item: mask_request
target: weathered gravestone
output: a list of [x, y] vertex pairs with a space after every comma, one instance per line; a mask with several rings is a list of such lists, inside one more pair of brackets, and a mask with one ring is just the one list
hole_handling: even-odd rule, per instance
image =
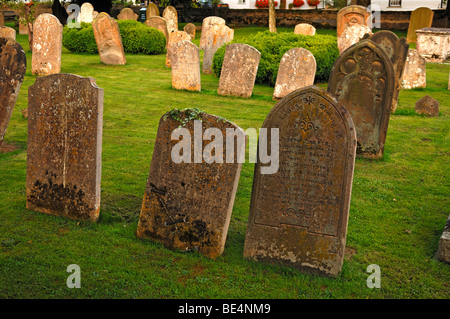
[[447, 61], [450, 57], [450, 28], [424, 28], [416, 30], [417, 39], [416, 42], [416, 49], [421, 56], [428, 62], [437, 62], [442, 63]]
[[21, 18], [20, 17], [18, 21], [19, 27], [19, 34], [22, 35], [27, 35], [29, 32], [28, 27], [28, 23], [24, 20]]
[[337, 37], [339, 38], [346, 28], [355, 24], [366, 25], [370, 30], [372, 29], [371, 14], [365, 7], [357, 5], [352, 5], [343, 8], [337, 12]]
[[338, 48], [341, 55], [347, 48], [348, 48], [359, 41], [367, 34], [371, 35], [372, 33], [371, 29], [364, 25], [359, 24], [355, 24], [346, 28], [338, 38], [337, 40]]
[[[196, 250], [203, 255], [214, 258], [222, 254], [224, 247], [242, 164], [238, 163], [234, 154], [233, 161], [228, 162], [225, 155], [231, 146], [224, 142], [232, 130], [237, 136], [237, 140], [245, 144], [245, 135], [242, 129], [222, 118], [200, 112], [196, 109], [179, 111], [174, 110], [165, 114], [160, 121], [148, 179], [137, 230], [137, 237], [154, 239], [163, 243], [166, 247], [184, 250]], [[173, 153], [179, 158], [181, 149], [184, 161], [175, 161]], [[183, 149], [179, 148], [178, 143], [183, 143]], [[214, 142], [206, 140], [214, 136]], [[236, 143], [233, 143], [234, 150], [237, 150]], [[177, 141], [182, 136], [182, 142]]]
[[169, 37], [169, 35], [166, 22], [164, 19], [158, 16], [150, 16], [145, 22], [145, 24], [150, 27], [154, 28], [161, 31], [164, 35], [166, 39], [166, 46], [168, 45]]
[[126, 60], [123, 46], [119, 28], [117, 21], [109, 16], [107, 13], [103, 12], [98, 14], [97, 18], [93, 22], [93, 28], [101, 62], [105, 64], [114, 65], [122, 65], [126, 64]]
[[421, 7], [414, 10], [411, 14], [407, 35], [407, 41], [410, 43], [415, 43], [417, 38], [416, 32], [415, 31], [419, 29], [431, 27], [433, 19], [434, 13], [432, 10], [426, 7]]
[[313, 26], [309, 24], [305, 23], [300, 23], [295, 26], [294, 31], [295, 34], [304, 35], [315, 35], [316, 32], [316, 28]]
[[158, 8], [156, 4], [154, 3], [149, 3], [149, 4], [146, 11], [146, 19], [150, 19], [148, 18], [155, 16], [160, 16], [160, 13]]
[[101, 157], [103, 110], [103, 89], [97, 87], [93, 78], [86, 78], [71, 74], [57, 74], [37, 78], [35, 84], [29, 88], [28, 97], [28, 136], [26, 193], [27, 199], [26, 208], [40, 212], [67, 217], [73, 219], [98, 221], [100, 204]]
[[190, 41], [182, 41], [174, 43], [171, 47], [172, 86], [174, 89], [194, 91], [201, 91], [201, 83], [200, 60], [199, 48], [195, 44]]
[[167, 31], [169, 35], [173, 32], [178, 31], [178, 17], [177, 10], [172, 6], [167, 6], [164, 10], [162, 15], [164, 19], [166, 22], [167, 27]]
[[382, 157], [384, 149], [395, 85], [395, 76], [392, 64], [389, 58], [380, 46], [369, 40], [361, 40], [343, 53], [334, 64], [331, 71], [328, 86], [328, 91], [336, 96], [340, 103], [345, 106], [351, 115], [356, 128], [358, 143], [357, 154], [362, 157], [373, 158]]
[[211, 17], [204, 18], [202, 22], [202, 26], [200, 39], [199, 48], [200, 50], [204, 50], [210, 40], [207, 38], [209, 37], [211, 32], [210, 31], [214, 26], [221, 25], [225, 25], [225, 22], [226, 23], [224, 19], [216, 16], [209, 16]]
[[275, 174], [261, 174], [261, 169], [265, 166], [258, 161], [255, 168], [249, 218], [244, 247], [244, 256], [261, 261], [280, 263], [308, 272], [331, 276], [336, 276], [341, 270], [343, 263], [355, 157], [356, 143], [355, 130], [349, 112], [329, 93], [312, 85], [290, 93], [272, 109], [263, 123], [262, 128], [279, 130], [279, 148], [273, 147], [273, 134], [268, 144], [267, 154], [279, 151], [279, 168]]
[[0, 143], [1, 145], [13, 110], [26, 72], [26, 58], [25, 53], [21, 46], [13, 39], [0, 37], [0, 70], [2, 70], [0, 73]]
[[428, 95], [427, 95], [418, 100], [415, 104], [415, 112], [419, 114], [435, 117], [439, 117], [439, 102]]
[[280, 99], [292, 92], [298, 89], [314, 84], [314, 82], [316, 71], [316, 60], [311, 52], [303, 48], [293, 48], [285, 53], [281, 59], [279, 66], [278, 72], [273, 95], [273, 99]]
[[0, 38], [6, 38], [15, 40], [16, 38], [16, 33], [15, 29], [8, 27], [4, 26], [0, 26]]
[[[234, 37], [234, 30], [225, 25], [215, 25], [209, 29], [205, 39], [203, 61], [202, 72], [206, 74], [212, 74], [212, 63], [215, 52], [223, 45], [227, 43], [232, 41]], [[203, 32], [202, 35], [203, 38]]]
[[401, 87], [404, 89], [421, 88], [426, 88], [426, 62], [424, 58], [420, 56], [416, 49], [409, 49], [408, 52], [402, 77]]
[[168, 44], [167, 46], [166, 63], [165, 62], [166, 67], [171, 67], [171, 57], [173, 49], [172, 46], [174, 44], [181, 41], [190, 41], [190, 37], [186, 32], [182, 31], [175, 31], [171, 33], [170, 32]]
[[218, 90], [218, 95], [229, 95], [247, 98], [251, 97], [256, 77], [261, 55], [259, 51], [250, 45], [238, 43], [228, 44], [226, 49], [219, 81]]
[[47, 75], [61, 73], [62, 35], [63, 33], [63, 27], [58, 18], [50, 14], [45, 13], [40, 15], [39, 15], [33, 25], [33, 37], [32, 60], [32, 75]]
[[191, 23], [187, 23], [183, 29], [184, 31], [190, 35], [191, 39], [191, 40], [195, 39], [196, 31], [196, 29], [195, 25]]
[[118, 20], [133, 20], [137, 21], [138, 19], [138, 15], [130, 8], [124, 8], [124, 10], [123, 8], [118, 16], [117, 15]]
[[88, 2], [82, 3], [78, 17], [78, 21], [81, 22], [88, 23], [92, 23], [94, 19], [94, 7]]
[[368, 37], [369, 36], [364, 37], [379, 45], [384, 51], [391, 61], [393, 66], [396, 81], [393, 100], [391, 108], [391, 112], [393, 113], [396, 111], [399, 93], [401, 86], [402, 76], [406, 61], [408, 53], [409, 44], [407, 42], [405, 38], [399, 39], [397, 35], [390, 31], [385, 30], [381, 30]]

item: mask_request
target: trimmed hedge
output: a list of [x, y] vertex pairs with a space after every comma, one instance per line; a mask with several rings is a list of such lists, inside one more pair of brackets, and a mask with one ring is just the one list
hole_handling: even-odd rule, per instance
[[[166, 38], [162, 32], [154, 28], [149, 27], [142, 23], [132, 20], [119, 20], [118, 22], [125, 53], [137, 53], [150, 55], [155, 54], [160, 54], [164, 52], [166, 44]], [[72, 52], [79, 53], [98, 54], [98, 51], [93, 30], [92, 24], [85, 23], [81, 23], [81, 28], [70, 28], [65, 25], [63, 32], [63, 45]]]
[[[337, 45], [336, 37], [328, 35], [317, 35], [311, 36], [299, 35], [289, 32], [279, 33], [279, 34], [265, 31], [230, 43], [244, 43], [252, 46], [261, 52], [261, 57], [255, 82], [258, 84], [266, 84], [274, 86], [276, 81], [279, 64], [284, 53], [293, 48], [299, 47], [309, 50], [314, 56], [316, 60], [317, 66], [315, 81], [320, 82], [328, 82], [329, 74], [334, 63], [339, 56], [339, 51]], [[226, 44], [216, 51], [213, 60], [212, 68], [215, 75], [219, 78], [225, 53]]]

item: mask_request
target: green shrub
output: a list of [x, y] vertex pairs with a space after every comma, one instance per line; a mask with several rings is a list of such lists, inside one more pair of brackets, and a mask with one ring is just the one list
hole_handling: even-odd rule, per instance
[[[266, 31], [232, 42], [244, 43], [252, 46], [261, 52], [261, 58], [255, 83], [260, 84], [264, 84], [275, 85], [279, 64], [284, 53], [293, 48], [298, 47], [307, 49], [313, 54], [316, 60], [317, 66], [315, 82], [327, 82], [329, 74], [333, 65], [339, 54], [336, 37], [328, 35], [305, 36], [287, 32], [278, 34]], [[213, 71], [216, 76], [220, 76], [226, 45], [218, 49], [214, 56], [212, 65]]]

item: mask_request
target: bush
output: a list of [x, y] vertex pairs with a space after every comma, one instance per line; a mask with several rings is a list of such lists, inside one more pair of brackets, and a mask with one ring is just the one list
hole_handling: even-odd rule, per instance
[[[260, 84], [264, 84], [275, 85], [279, 64], [284, 53], [293, 48], [298, 47], [307, 49], [313, 54], [316, 60], [317, 66], [315, 82], [327, 82], [332, 67], [339, 54], [336, 37], [328, 35], [317, 35], [311, 36], [299, 35], [287, 32], [278, 34], [266, 31], [233, 42], [245, 43], [252, 46], [261, 52], [261, 58], [255, 83]], [[214, 56], [212, 66], [214, 74], [219, 78], [225, 53], [226, 45], [218, 49]]]
[[[132, 20], [119, 20], [118, 22], [125, 53], [158, 54], [165, 52], [166, 38], [162, 32], [154, 28], [149, 27], [139, 22]], [[98, 54], [98, 51], [93, 30], [92, 24], [85, 23], [81, 23], [81, 28], [70, 28], [67, 26], [64, 27], [63, 36], [63, 45], [72, 52], [79, 53]]]

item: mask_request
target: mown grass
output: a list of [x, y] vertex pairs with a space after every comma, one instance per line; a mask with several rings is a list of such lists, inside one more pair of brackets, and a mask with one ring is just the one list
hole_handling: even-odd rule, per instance
[[[170, 70], [165, 67], [165, 55], [151, 56], [127, 55], [127, 66], [108, 66], [100, 64], [98, 56], [73, 54], [63, 49], [62, 72], [92, 77], [104, 91], [104, 132], [103, 137], [101, 218], [97, 224], [74, 221], [30, 211], [25, 208], [27, 124], [20, 111], [27, 107], [27, 89], [36, 79], [30, 72], [31, 57], [26, 36], [18, 35], [18, 40], [27, 51], [28, 70], [4, 140], [19, 147], [16, 151], [0, 154], [0, 298], [430, 298], [449, 298], [450, 266], [433, 258], [449, 212], [449, 115], [450, 108], [447, 84], [450, 65], [427, 63], [427, 89], [401, 91], [398, 112], [391, 116], [384, 158], [378, 161], [357, 159], [355, 169], [347, 238], [347, 254], [341, 274], [333, 279], [303, 274], [290, 268], [253, 262], [243, 259], [242, 254], [250, 201], [254, 164], [244, 163], [237, 192], [224, 254], [213, 261], [193, 252], [185, 253], [165, 249], [160, 243], [136, 239], [135, 233], [159, 120], [164, 113], [173, 108], [195, 107], [231, 120], [244, 129], [260, 127], [266, 115], [275, 104], [272, 100], [273, 87], [256, 85], [252, 99], [217, 96], [218, 77], [202, 74], [202, 93], [172, 90]], [[440, 118], [430, 118], [414, 114], [414, 102], [427, 93], [440, 102]], [[77, 263], [81, 269], [81, 289], [68, 289], [66, 267]], [[381, 289], [368, 289], [366, 282], [369, 274], [365, 271], [371, 263], [381, 267]], [[266, 29], [258, 27], [236, 29], [235, 37]], [[294, 28], [279, 28], [278, 32], [289, 32]], [[317, 30], [331, 35], [332, 30]], [[327, 83], [317, 83], [325, 89]]]

